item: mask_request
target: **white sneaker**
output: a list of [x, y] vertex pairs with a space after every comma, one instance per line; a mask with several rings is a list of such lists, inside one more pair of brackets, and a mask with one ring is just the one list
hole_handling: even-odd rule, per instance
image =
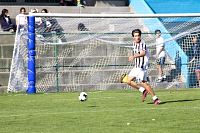
[[76, 5], [79, 7], [86, 7], [84, 5], [80, 4]]
[[162, 78], [165, 79], [166, 79], [166, 75], [163, 75]]
[[162, 76], [161, 78], [160, 76], [157, 80], [157, 82], [162, 82], [163, 80]]

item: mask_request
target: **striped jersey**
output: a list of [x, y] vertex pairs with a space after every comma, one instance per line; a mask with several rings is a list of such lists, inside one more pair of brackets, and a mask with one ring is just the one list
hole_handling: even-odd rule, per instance
[[145, 52], [146, 50], [146, 52], [145, 56], [136, 58], [134, 58], [134, 64], [135, 68], [139, 68], [146, 69], [148, 68], [149, 54], [148, 50], [144, 41], [142, 40], [141, 39], [140, 43], [137, 43], [133, 42], [133, 55], [138, 53], [139, 55], [140, 53], [140, 52], [144, 50]]

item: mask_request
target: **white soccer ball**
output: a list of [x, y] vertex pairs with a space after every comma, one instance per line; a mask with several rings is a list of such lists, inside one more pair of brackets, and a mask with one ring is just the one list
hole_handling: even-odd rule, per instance
[[79, 100], [82, 101], [86, 101], [87, 99], [87, 93], [83, 92], [81, 92], [79, 96]]

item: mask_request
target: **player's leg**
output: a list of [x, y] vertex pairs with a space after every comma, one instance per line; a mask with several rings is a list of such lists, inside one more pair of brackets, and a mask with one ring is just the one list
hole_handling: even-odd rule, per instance
[[134, 88], [138, 90], [142, 93], [142, 97], [141, 98], [142, 102], [144, 102], [148, 94], [148, 92], [144, 87], [140, 85], [136, 82], [136, 78], [128, 77], [128, 79], [127, 84]]
[[135, 68], [133, 68], [128, 75], [122, 75], [121, 81], [122, 83], [126, 83], [130, 86], [138, 90], [142, 93], [143, 93], [143, 98], [142, 100], [143, 102], [146, 97], [148, 92], [141, 86], [138, 86], [137, 82], [135, 81], [136, 79], [137, 74], [138, 76], [139, 71]]
[[148, 93], [148, 92], [144, 87], [139, 85], [138, 82], [142, 81], [145, 74], [145, 70], [144, 72], [143, 70], [139, 68], [136, 68], [132, 69], [128, 76], [129, 77], [128, 80], [127, 84], [139, 90], [142, 94], [142, 101], [143, 103], [146, 98]]
[[150, 94], [151, 95], [155, 105], [158, 105], [160, 102], [159, 98], [155, 95], [155, 93], [149, 84], [145, 81], [143, 81], [140, 85], [146, 89]]
[[144, 89], [145, 87], [145, 89], [149, 94], [150, 92], [150, 96], [151, 95], [154, 102], [155, 105], [156, 103], [156, 105], [160, 103], [160, 101], [156, 95], [155, 94], [155, 93], [151, 87], [147, 82], [147, 71], [145, 70], [141, 70], [139, 76], [138, 74], [138, 78], [139, 78], [141, 82], [137, 84], [143, 87]]
[[157, 63], [158, 77], [158, 82], [162, 82], [162, 73], [161, 62], [161, 58], [159, 58], [158, 60], [157, 58]]
[[165, 57], [161, 57], [160, 63], [161, 71], [162, 80], [166, 80], [166, 76], [163, 69], [164, 69], [165, 61]]
[[137, 76], [139, 72], [137, 68], [133, 68], [127, 76], [127, 84], [134, 88], [139, 90], [140, 87], [139, 87], [135, 81]]
[[139, 88], [136, 82], [134, 80], [136, 79], [132, 76], [130, 76], [126, 74], [123, 74], [120, 79], [121, 84], [122, 83], [125, 83], [134, 88], [139, 89]]
[[139, 90], [139, 88], [136, 82], [135, 81], [135, 77], [129, 76], [128, 74], [127, 79], [127, 84], [132, 87]]

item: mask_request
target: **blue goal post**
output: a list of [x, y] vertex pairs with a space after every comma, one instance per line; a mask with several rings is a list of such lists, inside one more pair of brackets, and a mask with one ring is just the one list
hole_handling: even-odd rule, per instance
[[27, 44], [28, 52], [28, 69], [27, 67], [28, 71], [28, 87], [27, 92], [28, 94], [32, 94], [36, 93], [36, 76], [35, 61], [35, 57], [36, 53], [35, 48], [35, 16], [29, 16], [28, 19], [28, 38], [27, 42], [28, 46]]

